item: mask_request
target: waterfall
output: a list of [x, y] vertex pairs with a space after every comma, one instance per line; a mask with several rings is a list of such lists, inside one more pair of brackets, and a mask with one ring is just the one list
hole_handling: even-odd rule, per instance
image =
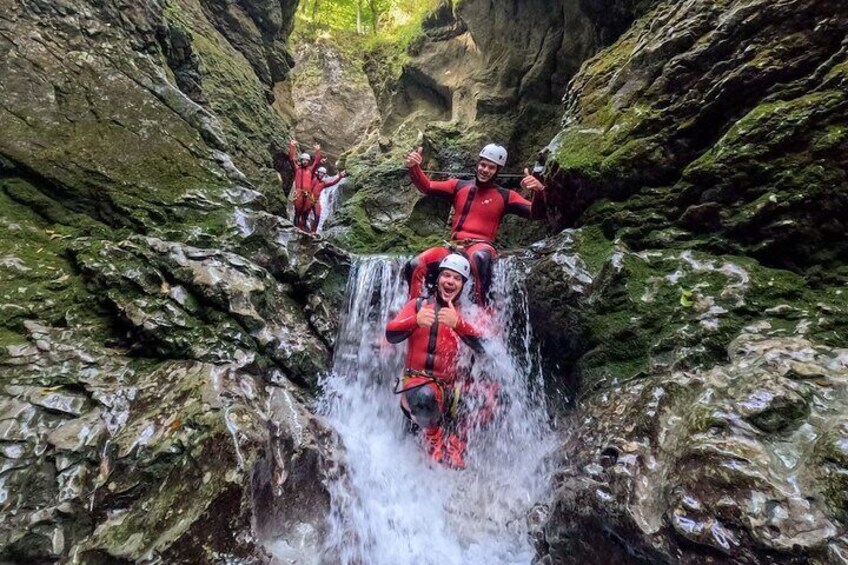
[[526, 516], [533, 504], [544, 497], [549, 481], [547, 460], [555, 444], [545, 408], [539, 364], [528, 320], [526, 302], [515, 264], [509, 259], [497, 262], [493, 291], [499, 337], [488, 340], [486, 356], [478, 357], [470, 371], [476, 376], [486, 374], [498, 381], [509, 400], [494, 425], [475, 434], [469, 443], [465, 471], [450, 470], [430, 461], [414, 436], [405, 431], [397, 397], [391, 391], [393, 380], [402, 371], [406, 345], [391, 345], [383, 338], [386, 324], [405, 302], [407, 289], [401, 278], [402, 259], [367, 256], [354, 265], [348, 287], [348, 302], [335, 352], [333, 372], [322, 381], [323, 395], [319, 410], [341, 436], [346, 452], [347, 479], [332, 485], [332, 534], [327, 542], [328, 552], [346, 564], [472, 564], [529, 563], [535, 553], [528, 540]]
[[325, 188], [320, 195], [319, 200], [322, 209], [317, 228], [317, 233], [322, 234], [324, 230], [324, 225], [328, 218], [332, 216], [335, 211], [338, 201], [339, 194], [343, 185], [347, 184], [347, 179], [342, 179], [338, 184]]

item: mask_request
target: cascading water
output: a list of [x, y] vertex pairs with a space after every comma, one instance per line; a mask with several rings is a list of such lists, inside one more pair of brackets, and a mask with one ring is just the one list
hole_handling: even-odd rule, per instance
[[329, 218], [334, 214], [338, 200], [339, 193], [347, 182], [344, 178], [338, 184], [325, 188], [318, 199], [322, 209], [317, 228], [317, 233], [322, 234], [324, 230], [324, 225], [328, 218]]
[[[497, 320], [489, 326], [503, 329], [487, 342], [485, 355], [478, 356], [470, 370], [475, 377], [484, 375], [498, 381], [507, 399], [495, 424], [472, 435], [466, 455], [467, 470], [452, 471], [430, 461], [414, 437], [405, 431], [397, 397], [391, 391], [393, 381], [403, 368], [405, 345], [389, 345], [383, 337], [386, 324], [405, 302], [407, 289], [401, 275], [402, 260], [372, 256], [359, 261], [352, 273], [348, 288], [349, 299], [335, 353], [334, 370], [323, 382], [323, 398], [319, 409], [342, 438], [346, 451], [347, 479], [332, 485], [332, 535], [328, 542], [328, 554], [338, 555], [342, 563], [392, 564], [529, 563], [534, 553], [527, 537], [526, 515], [536, 501], [543, 499], [549, 482], [547, 462], [554, 444], [544, 402], [538, 356], [532, 344], [524, 294], [511, 261], [502, 259], [496, 267], [493, 291]], [[466, 308], [463, 315], [475, 316], [473, 308]]]

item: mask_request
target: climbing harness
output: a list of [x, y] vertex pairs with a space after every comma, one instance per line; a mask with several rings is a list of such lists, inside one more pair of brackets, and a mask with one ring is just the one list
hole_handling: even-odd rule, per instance
[[402, 377], [396, 377], [392, 392], [397, 395], [413, 391], [422, 387], [432, 384], [436, 386], [440, 408], [447, 405], [448, 409], [444, 411], [443, 415], [451, 419], [455, 418], [458, 412], [460, 404], [462, 390], [462, 386], [457, 380], [451, 388], [446, 388], [444, 382], [437, 379], [427, 372], [411, 369], [406, 369]]

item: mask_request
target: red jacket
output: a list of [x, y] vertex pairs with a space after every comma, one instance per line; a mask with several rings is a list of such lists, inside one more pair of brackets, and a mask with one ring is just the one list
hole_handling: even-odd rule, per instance
[[303, 167], [297, 158], [297, 152], [295, 144], [291, 143], [289, 149], [289, 159], [294, 171], [294, 181], [295, 189], [306, 192], [311, 192], [313, 188], [314, 183], [318, 182], [315, 171], [319, 164], [322, 156], [320, 149], [315, 152], [311, 164]]
[[454, 211], [451, 239], [457, 241], [468, 239], [494, 242], [502, 219], [507, 214], [514, 214], [525, 218], [536, 217], [541, 214], [536, 203], [542, 199], [536, 198], [532, 203], [513, 190], [505, 189], [492, 182], [481, 185], [474, 180], [451, 179], [444, 181], [431, 181], [419, 166], [414, 166], [408, 170], [411, 179], [420, 192], [425, 194], [452, 198]]
[[405, 368], [417, 371], [426, 371], [437, 379], [453, 382], [457, 377], [457, 364], [460, 340], [477, 352], [482, 352], [482, 335], [478, 329], [460, 315], [456, 328], [452, 329], [436, 322], [430, 328], [420, 327], [417, 322], [417, 314], [419, 306], [423, 307], [428, 304], [434, 307], [437, 318], [440, 309], [444, 306], [439, 299], [433, 297], [426, 299], [416, 299], [409, 301], [388, 325], [386, 329], [386, 338], [391, 343], [399, 343], [408, 339], [409, 345]]

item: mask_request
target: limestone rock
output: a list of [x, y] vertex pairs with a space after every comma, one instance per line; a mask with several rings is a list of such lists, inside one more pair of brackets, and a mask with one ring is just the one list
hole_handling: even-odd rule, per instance
[[[306, 411], [303, 393], [283, 379], [271, 388], [237, 362], [216, 364], [184, 360], [157, 361], [128, 358], [124, 349], [105, 348], [81, 331], [39, 326], [29, 337], [49, 341], [51, 352], [11, 346], [0, 366], [3, 376], [0, 390], [3, 485], [6, 519], [0, 527], [0, 558], [30, 562], [74, 557], [83, 561], [161, 559], [170, 562], [202, 562], [220, 558], [262, 561], [269, 559], [270, 535], [278, 543], [300, 544], [307, 523], [316, 533], [314, 544], [303, 551], [317, 551], [330, 497], [323, 485], [342, 471], [332, 462], [339, 458], [336, 438], [324, 424]], [[273, 517], [292, 511], [304, 526], [287, 529]], [[252, 528], [253, 511], [260, 511], [258, 528]], [[53, 399], [77, 399], [64, 404]]]
[[602, 225], [608, 237], [619, 237], [639, 248], [657, 247], [659, 238], [671, 236], [690, 242], [691, 247], [721, 253], [747, 254], [770, 266], [805, 271], [816, 279], [845, 280], [846, 187], [846, 56], [845, 33], [848, 28], [848, 11], [843, 3], [801, 0], [779, 3], [742, 1], [721, 3], [705, 1], [657, 4], [613, 45], [589, 60], [568, 89], [563, 129], [551, 143], [553, 188], [549, 193], [551, 220], [559, 226], [587, 223]]
[[[837, 446], [842, 428], [843, 398], [834, 392], [846, 386], [846, 350], [826, 347], [799, 337], [775, 338], [744, 332], [729, 345], [730, 362], [707, 370], [661, 373], [584, 397], [568, 424], [553, 502], [539, 551], [549, 563], [574, 563], [609, 558], [627, 562], [709, 563], [719, 561], [761, 563], [784, 562], [831, 562], [828, 556], [841, 550], [842, 488], [843, 459]], [[813, 364], [828, 377], [828, 386], [786, 379], [773, 362], [809, 358], [806, 351], [815, 351]]]

